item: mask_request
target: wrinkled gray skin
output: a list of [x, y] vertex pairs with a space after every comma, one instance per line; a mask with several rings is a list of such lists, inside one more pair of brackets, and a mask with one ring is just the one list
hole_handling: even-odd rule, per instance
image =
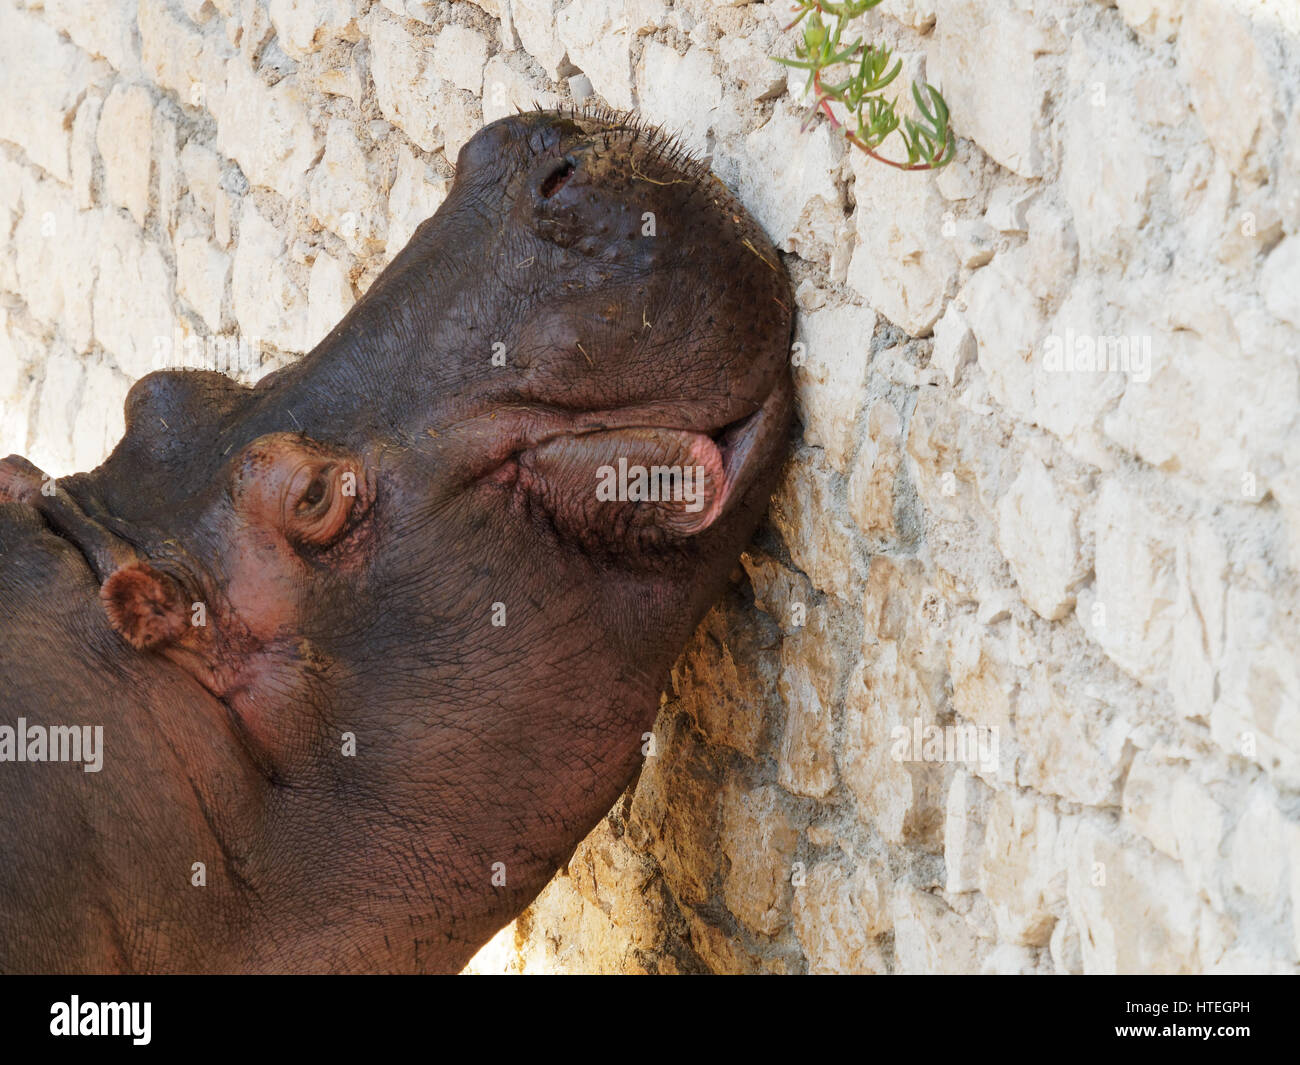
[[[463, 148], [450, 196], [336, 329], [308, 357], [248, 388], [211, 372], [159, 371], [131, 389], [125, 436], [101, 468], [51, 483], [19, 457], [0, 465], [0, 724], [103, 724], [103, 771], [85, 774], [78, 764], [0, 763], [0, 968], [10, 971], [455, 971], [533, 898], [634, 776], [670, 665], [717, 594], [765, 508], [789, 432], [791, 291], [774, 248], [722, 184], [624, 115], [535, 112], [489, 125]], [[621, 456], [634, 463], [698, 463], [709, 472], [707, 506], [597, 500], [596, 471]], [[206, 886], [192, 886], [194, 862], [206, 866]]]

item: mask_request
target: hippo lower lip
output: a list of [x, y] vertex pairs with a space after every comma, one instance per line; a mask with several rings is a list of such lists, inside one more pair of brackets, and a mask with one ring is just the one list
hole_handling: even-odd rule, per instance
[[643, 532], [675, 538], [693, 536], [712, 526], [729, 497], [731, 484], [725, 473], [722, 454], [716, 443], [704, 433], [661, 427], [640, 427], [554, 437], [518, 457], [512, 486], [539, 504], [557, 530], [566, 535], [575, 533], [588, 544], [601, 542], [610, 547], [638, 543]]
[[[706, 471], [710, 489], [706, 505], [665, 515], [664, 525], [678, 536], [693, 536], [706, 530], [750, 487], [762, 444], [784, 430], [784, 420], [776, 416], [787, 402], [784, 389], [778, 386], [761, 406], [713, 429], [648, 420], [633, 410], [584, 415], [566, 425], [545, 424], [525, 433], [516, 446], [478, 479], [480, 483], [495, 483], [547, 494], [558, 471], [548, 469], [543, 457], [574, 452], [572, 445], [580, 441], [591, 452], [593, 469], [603, 469], [623, 460], [624, 467], [639, 457], [648, 465], [661, 461], [670, 466], [674, 457], [688, 456], [695, 468]], [[588, 470], [584, 487], [572, 486], [573, 491], [594, 491], [594, 475]], [[647, 433], [658, 447], [648, 446]]]

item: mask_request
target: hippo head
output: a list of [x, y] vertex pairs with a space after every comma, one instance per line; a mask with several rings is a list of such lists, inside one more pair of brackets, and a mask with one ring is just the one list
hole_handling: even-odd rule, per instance
[[672, 661], [721, 588], [761, 516], [785, 450], [791, 403], [786, 362], [793, 310], [789, 283], [773, 247], [730, 192], [701, 165], [625, 114], [530, 112], [489, 124], [463, 147], [449, 196], [350, 313], [307, 357], [247, 388], [213, 372], [159, 371], [139, 380], [127, 398], [125, 437], [99, 470], [64, 480], [46, 515], [82, 546], [98, 576], [106, 619], [136, 653], [180, 664], [270, 786], [294, 791], [301, 823], [327, 827], [323, 843], [294, 853], [294, 876], [349, 884], [330, 895], [411, 900], [411, 884], [392, 884], [392, 855], [426, 864], [424, 914], [455, 918], [441, 963], [453, 968], [528, 901], [629, 782]]

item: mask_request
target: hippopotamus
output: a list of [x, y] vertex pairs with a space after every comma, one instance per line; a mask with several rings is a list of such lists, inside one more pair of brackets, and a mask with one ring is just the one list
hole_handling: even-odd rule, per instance
[[708, 167], [629, 114], [591, 109], [527, 111], [487, 125], [462, 147], [448, 196], [339, 324], [311, 352], [249, 386], [210, 370], [160, 370], [139, 379], [126, 397], [124, 436], [99, 468], [54, 480], [18, 456], [0, 462], [0, 956], [6, 972], [456, 972], [538, 894], [637, 774], [671, 666], [723, 587], [763, 514], [785, 456], [792, 413], [788, 360], [794, 299], [780, 257], [759, 226]]

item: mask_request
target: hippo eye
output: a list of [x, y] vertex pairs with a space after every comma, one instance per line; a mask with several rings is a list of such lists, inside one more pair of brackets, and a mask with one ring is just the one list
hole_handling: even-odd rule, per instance
[[310, 484], [297, 505], [297, 509], [301, 512], [315, 508], [325, 497], [328, 491], [328, 485], [323, 475], [318, 475]]
[[[310, 463], [296, 471], [287, 494], [286, 532], [290, 539], [301, 545], [319, 548], [329, 546], [346, 530], [356, 494], [344, 491], [340, 483], [347, 470], [334, 463], [322, 465]], [[355, 480], [356, 472], [351, 471]]]
[[[298, 434], [270, 433], [252, 442], [232, 464], [228, 484], [229, 497], [242, 521], [275, 533], [309, 560], [342, 545], [353, 543], [353, 534], [361, 528], [375, 500], [375, 482], [359, 456], [328, 447]], [[322, 565], [338, 562], [340, 555], [321, 559]]]

